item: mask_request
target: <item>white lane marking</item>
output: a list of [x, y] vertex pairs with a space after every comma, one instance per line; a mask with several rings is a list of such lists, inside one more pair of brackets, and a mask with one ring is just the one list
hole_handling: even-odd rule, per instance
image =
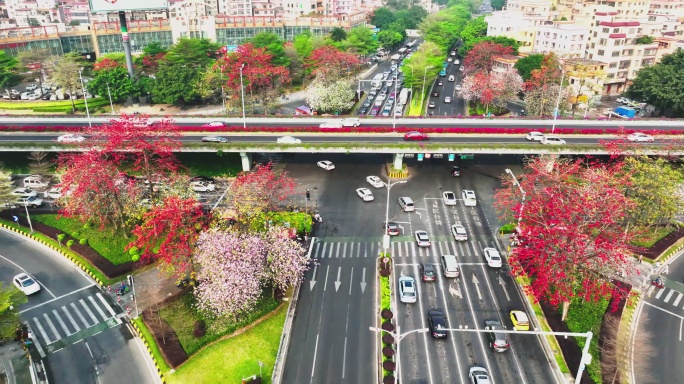
[[104, 305], [105, 307], [111, 315], [111, 317], [116, 317], [116, 313], [114, 311], [107, 302], [104, 298], [101, 293], [98, 292], [96, 295]]
[[312, 366], [311, 379], [310, 383], [313, 383], [313, 381], [315, 370], [315, 364], [317, 352], [319, 338], [319, 334], [317, 334], [315, 348], [314, 353]]
[[107, 320], [108, 318], [102, 310], [97, 304], [92, 296], [89, 296], [88, 299], [92, 304], [97, 311], [101, 316], [103, 320]]
[[90, 326], [90, 325], [86, 320], [85, 318], [75, 304], [76, 303], [70, 303], [71, 306], [74, 310], [81, 321], [85, 326], [86, 328]]
[[684, 295], [684, 294], [680, 293], [678, 293], [678, 295], [674, 302], [673, 303], [674, 306], [677, 306]]
[[327, 287], [327, 283], [328, 279], [330, 266], [328, 265], [326, 270], [326, 274], [324, 284], [324, 292], [325, 292]]
[[32, 319], [36, 325], [38, 331], [41, 336], [45, 341], [46, 345], [49, 344], [51, 344], [51, 340], [50, 339], [47, 335], [42, 325], [37, 317], [36, 317]]
[[60, 325], [65, 332], [67, 336], [69, 336], [73, 334], [68, 328], [57, 311], [58, 310], [52, 310], [52, 312]]
[[77, 332], [81, 330], [81, 329], [75, 321], [71, 315], [67, 310], [65, 306], [63, 306], [61, 307], [66, 316], [76, 331]]
[[[30, 273], [28, 272], [23, 268], [11, 260], [1, 255], [0, 256], [0, 257], [10, 263], [23, 272], [30, 275]], [[38, 282], [40, 286], [46, 290], [53, 298], [53, 300], [56, 296], [42, 283], [34, 276], [32, 277]]]
[[663, 287], [661, 290], [660, 288], [656, 294], [655, 298], [658, 299], [662, 295], [665, 290]]
[[47, 304], [66, 297], [74, 294], [89, 288], [95, 285], [96, 284], [91, 284], [91, 285], [84, 287], [66, 294], [47, 301], [28, 308], [24, 309], [19, 312], [21, 314], [26, 312], [40, 307]]
[[648, 305], [654, 308], [662, 311], [678, 318], [683, 319], [684, 319], [684, 316], [679, 315], [674, 313], [670, 311], [660, 307], [652, 304], [648, 302], [644, 301], [643, 303], [646, 305]]
[[673, 295], [675, 292], [674, 290], [670, 290], [667, 296], [665, 297], [664, 302], [667, 303], [668, 303], [670, 299]]
[[351, 295], [352, 291], [353, 283], [353, 267], [351, 267], [350, 285], [349, 291], [349, 295]]
[[94, 325], [98, 323], [98, 320], [94, 315], [90, 309], [82, 299], [78, 301], [79, 302], [85, 310], [86, 312], [90, 317], [93, 322], [93, 326]]
[[682, 326], [684, 322], [684, 319], [680, 319], [680, 326], [679, 337], [679, 341], [682, 341]]
[[[96, 364], [93, 364], [95, 373], [96, 375], [97, 382], [98, 384], [101, 383], [99, 376], [99, 370]], [[87, 348], [92, 360], [95, 363], [95, 359], [93, 354], [87, 342], [88, 341], [84, 341], [85, 345]]]
[[46, 312], [42, 314], [48, 326], [56, 337], [55, 341], [60, 339], [62, 337], [61, 336], [52, 322], [48, 316]]

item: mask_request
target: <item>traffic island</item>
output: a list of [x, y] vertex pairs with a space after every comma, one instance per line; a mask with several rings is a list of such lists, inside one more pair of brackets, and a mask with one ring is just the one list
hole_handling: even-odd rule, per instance
[[378, 365], [383, 369], [379, 373], [378, 382], [385, 384], [392, 384], [396, 382], [394, 372], [396, 368], [395, 355], [396, 355], [395, 338], [392, 333], [395, 329], [393, 308], [392, 304], [391, 279], [392, 260], [389, 254], [385, 253], [381, 253], [377, 260], [378, 264], [380, 289], [378, 290], [379, 294], [379, 312], [380, 318], [377, 322], [381, 323], [381, 327], [376, 329], [380, 343], [379, 348]]
[[403, 164], [401, 169], [398, 169], [394, 168], [393, 163], [386, 163], [386, 171], [390, 179], [405, 179], [409, 177], [409, 173], [408, 168], [406, 164]]

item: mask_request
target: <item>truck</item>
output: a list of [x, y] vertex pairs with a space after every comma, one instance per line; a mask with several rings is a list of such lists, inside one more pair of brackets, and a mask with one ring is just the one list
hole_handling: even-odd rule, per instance
[[392, 56], [391, 55], [391, 60], [396, 63], [397, 62], [401, 59], [401, 55], [400, 54], [396, 54]]
[[380, 88], [382, 84], [383, 79], [383, 75], [381, 74], [376, 74], [372, 80], [371, 82], [371, 86], [375, 88]]
[[400, 91], [398, 102], [399, 100], [399, 105], [406, 105], [408, 100], [408, 92], [409, 92], [408, 88], [404, 88]]
[[401, 48], [398, 50], [398, 54], [403, 56], [404, 55], [407, 53], [407, 48]]
[[636, 115], [636, 111], [634, 108], [621, 106], [616, 108], [615, 108], [614, 112], [620, 116], [623, 117], [630, 118], [634, 118]]

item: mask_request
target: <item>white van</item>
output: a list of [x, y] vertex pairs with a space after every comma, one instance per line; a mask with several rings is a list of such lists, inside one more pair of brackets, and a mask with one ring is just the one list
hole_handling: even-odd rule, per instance
[[455, 278], [459, 277], [460, 273], [459, 267], [455, 256], [451, 255], [441, 255], [441, 264], [445, 277], [450, 278]]
[[24, 188], [25, 187], [27, 187], [35, 189], [43, 189], [49, 187], [49, 180], [39, 175], [31, 175], [23, 179]]
[[410, 197], [399, 197], [398, 201], [404, 212], [411, 212], [415, 210], [415, 208], [414, 203]]

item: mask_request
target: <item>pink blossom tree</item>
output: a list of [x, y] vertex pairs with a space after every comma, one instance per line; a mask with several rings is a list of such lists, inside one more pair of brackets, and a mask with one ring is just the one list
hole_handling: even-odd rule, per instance
[[265, 256], [266, 262], [265, 276], [271, 284], [280, 289], [285, 290], [296, 283], [307, 269], [308, 259], [305, 251], [300, 244], [288, 237], [288, 231], [280, 227], [274, 227], [267, 232], [264, 238], [267, 244], [266, 252]]

